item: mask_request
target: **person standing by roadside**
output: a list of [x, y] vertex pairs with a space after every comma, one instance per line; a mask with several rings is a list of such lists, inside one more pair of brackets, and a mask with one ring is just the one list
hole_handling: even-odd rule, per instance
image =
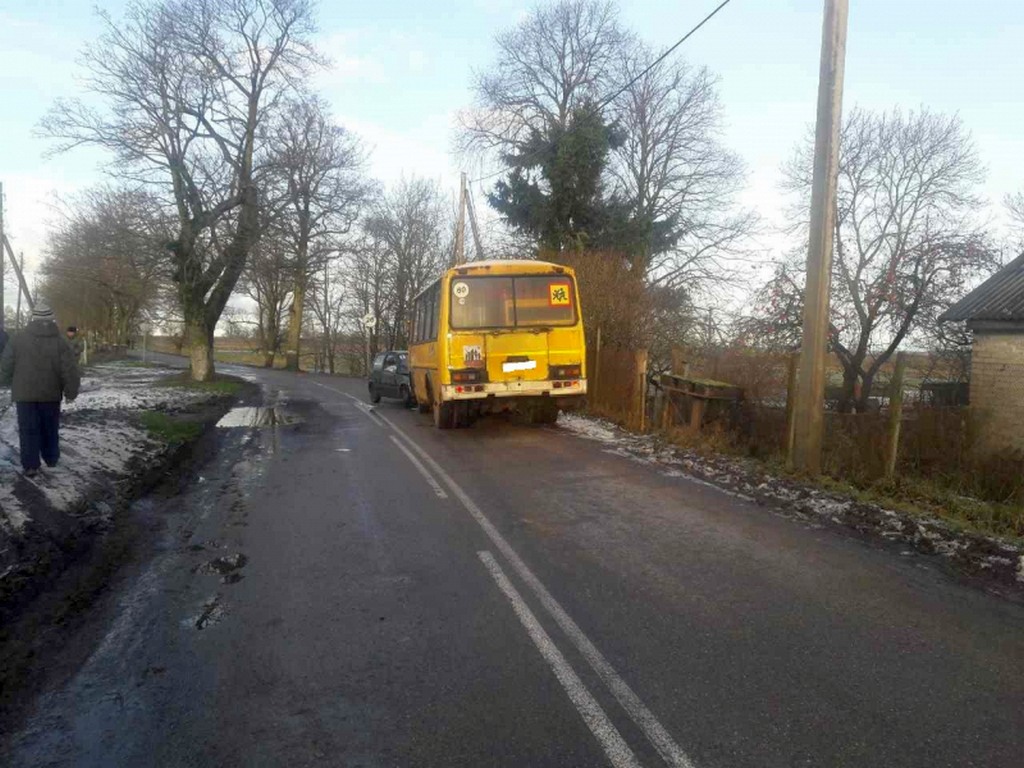
[[38, 302], [33, 310], [30, 323], [10, 340], [0, 358], [0, 385], [11, 385], [11, 397], [17, 408], [21, 462], [26, 477], [32, 477], [39, 473], [42, 459], [51, 468], [59, 462], [59, 427], [61, 400], [73, 401], [77, 397], [80, 385], [80, 373], [72, 348], [60, 334], [53, 311], [45, 302]]
[[78, 337], [78, 330], [76, 326], [68, 326], [66, 330], [66, 338], [74, 353], [76, 363], [81, 364], [84, 347], [82, 339]]

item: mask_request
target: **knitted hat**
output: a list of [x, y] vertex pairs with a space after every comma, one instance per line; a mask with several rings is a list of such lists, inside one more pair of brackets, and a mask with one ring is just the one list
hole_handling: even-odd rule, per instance
[[35, 320], [55, 320], [55, 315], [52, 309], [48, 303], [44, 301], [40, 301], [35, 304], [32, 313], [32, 318]]

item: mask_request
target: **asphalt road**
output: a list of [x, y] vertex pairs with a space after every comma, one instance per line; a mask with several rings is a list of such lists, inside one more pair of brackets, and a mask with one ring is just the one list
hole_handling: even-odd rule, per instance
[[1024, 762], [1024, 608], [958, 584], [923, 562], [800, 524], [705, 486], [665, 474], [559, 430], [485, 421], [468, 430], [437, 432], [428, 419], [389, 401], [370, 408], [360, 381], [235, 369], [263, 384], [263, 401], [297, 423], [220, 429], [218, 450], [185, 492], [141, 501], [134, 512], [158, 531], [151, 552], [124, 573], [97, 619], [95, 647], [81, 667], [52, 685], [16, 733], [6, 735], [5, 766], [562, 766], [1021, 766]]

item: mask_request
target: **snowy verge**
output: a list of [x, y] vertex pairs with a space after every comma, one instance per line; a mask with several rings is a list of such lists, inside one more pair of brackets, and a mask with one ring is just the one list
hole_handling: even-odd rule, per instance
[[916, 553], [937, 556], [958, 572], [1005, 596], [1024, 601], [1024, 548], [1015, 543], [961, 530], [942, 520], [931, 517], [921, 517], [863, 502], [792, 479], [771, 475], [755, 460], [722, 455], [708, 456], [669, 443], [655, 436], [631, 433], [608, 421], [575, 413], [562, 412], [559, 417], [558, 427], [579, 437], [603, 444], [606, 451], [656, 468], [669, 476], [685, 478], [742, 499], [771, 507], [805, 523], [835, 526], [852, 531], [866, 539], [886, 542], [899, 548], [904, 556]]
[[116, 508], [125, 500], [125, 492], [171, 455], [169, 446], [151, 437], [136, 417], [143, 411], [152, 410], [170, 414], [196, 412], [213, 405], [225, 396], [178, 386], [166, 386], [167, 380], [181, 372], [163, 368], [112, 363], [87, 369], [77, 401], [63, 404], [60, 441], [61, 459], [56, 468], [46, 468], [32, 480], [23, 476], [20, 466], [16, 410], [10, 403], [9, 390], [0, 391], [0, 607], [31, 578], [59, 566], [71, 551], [87, 543], [90, 537], [109, 528]]

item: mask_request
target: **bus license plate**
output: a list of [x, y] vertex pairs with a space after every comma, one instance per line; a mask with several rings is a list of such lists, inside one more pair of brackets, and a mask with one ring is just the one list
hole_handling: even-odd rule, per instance
[[510, 372], [536, 369], [538, 363], [534, 360], [527, 360], [529, 361], [506, 362], [502, 365], [503, 372]]

